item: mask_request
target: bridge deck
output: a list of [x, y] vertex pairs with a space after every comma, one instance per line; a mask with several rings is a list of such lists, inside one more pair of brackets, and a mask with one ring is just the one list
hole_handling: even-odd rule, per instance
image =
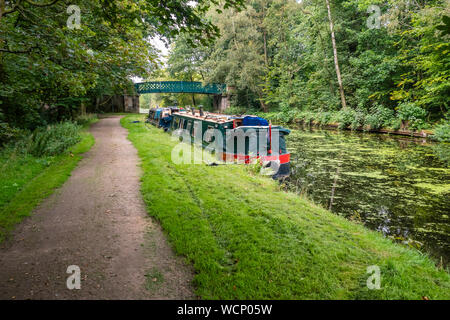
[[175, 81], [157, 81], [153, 82], [135, 83], [136, 90], [138, 94], [151, 93], [187, 93], [210, 94], [221, 94], [226, 92], [226, 84], [210, 84], [203, 86], [202, 82]]

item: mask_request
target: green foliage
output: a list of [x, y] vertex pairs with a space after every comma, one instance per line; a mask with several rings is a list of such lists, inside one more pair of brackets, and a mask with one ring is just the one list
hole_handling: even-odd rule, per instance
[[448, 110], [448, 97], [450, 93], [450, 35], [439, 32], [439, 25], [450, 12], [450, 1], [431, 1], [423, 6], [416, 5], [403, 8], [406, 13], [404, 20], [406, 28], [398, 26], [393, 30], [401, 36], [398, 45], [398, 57], [404, 68], [404, 72], [400, 75], [400, 79], [397, 83], [398, 89], [392, 92], [392, 100], [411, 101], [425, 109], [435, 118], [442, 117]]
[[90, 124], [94, 123], [98, 121], [98, 117], [97, 114], [88, 113], [88, 114], [78, 116], [75, 121], [79, 126], [86, 126]]
[[450, 35], [450, 17], [448, 16], [443, 16], [442, 19], [443, 24], [436, 27], [436, 29], [440, 30], [442, 32], [442, 36]]
[[402, 120], [399, 119], [399, 118], [395, 118], [389, 123], [389, 127], [394, 130], [399, 130], [402, 126]]
[[241, 115], [246, 113], [250, 111], [245, 107], [239, 106], [233, 106], [231, 107], [226, 109], [225, 112], [226, 114], [235, 115]]
[[[321, 124], [332, 121], [330, 116], [341, 108], [333, 57], [327, 10], [324, 0], [297, 1], [275, 0], [247, 0], [248, 6], [239, 14], [226, 10], [221, 14], [211, 10], [206, 16], [217, 25], [222, 33], [213, 46], [199, 47], [197, 52], [186, 46], [187, 40], [181, 37], [175, 41], [175, 48], [171, 56], [169, 69], [204, 75], [207, 82], [224, 82], [233, 88], [232, 106], [245, 106], [248, 114], [256, 109], [266, 112], [277, 112], [278, 121], [286, 122], [293, 118], [290, 110], [297, 110], [297, 118], [308, 118], [306, 112], [316, 113], [316, 118], [328, 111], [322, 119], [314, 119]], [[444, 32], [450, 11], [450, 2], [442, 0], [412, 2], [404, 0], [389, 0], [384, 2], [376, 0], [346, 0], [342, 1], [330, 1], [335, 28], [337, 49], [345, 94], [349, 108], [357, 112], [344, 111], [335, 121], [342, 119], [341, 127], [370, 125], [371, 129], [386, 126], [400, 127], [395, 111], [397, 107], [412, 102], [429, 113], [426, 119], [409, 120], [412, 129], [423, 128], [426, 122], [433, 122], [443, 117], [448, 110], [448, 97], [450, 93], [450, 64], [449, 35]], [[367, 22], [371, 15], [367, 10], [371, 4], [380, 6], [382, 14], [380, 28], [367, 28]]]
[[[103, 96], [133, 92], [132, 77], [148, 77], [158, 64], [157, 57], [158, 50], [148, 41], [151, 37], [162, 36], [169, 40], [180, 34], [187, 33], [198, 38], [200, 43], [209, 43], [218, 33], [218, 28], [203, 16], [214, 1], [198, 0], [195, 7], [189, 0], [173, 0], [169, 1], [149, 0], [138, 1], [128, 0], [101, 1], [97, 0], [51, 1], [45, 5], [37, 1], [14, 0], [3, 2], [0, 17], [0, 111], [5, 117], [1, 120], [11, 126], [33, 130], [40, 126], [69, 119], [73, 120], [79, 112], [82, 104], [95, 106], [96, 99]], [[79, 29], [70, 29], [67, 24], [70, 14], [66, 12], [69, 5], [77, 5], [81, 12], [81, 24]], [[244, 0], [225, 0], [221, 3], [227, 8], [240, 8]]]
[[356, 119], [354, 110], [349, 108], [347, 108], [340, 111], [339, 110], [338, 116], [339, 128], [342, 129], [346, 128], [352, 124], [355, 120]]
[[331, 123], [333, 118], [333, 114], [332, 112], [324, 111], [325, 112], [321, 112], [317, 113], [315, 118], [318, 123], [321, 124], [327, 124]]
[[361, 127], [364, 127], [366, 119], [366, 114], [362, 111], [359, 110], [354, 113], [354, 117], [352, 123], [351, 121], [351, 126], [352, 130], [355, 130]]
[[379, 129], [383, 127], [387, 127], [390, 125], [394, 118], [394, 111], [390, 109], [378, 105], [373, 108], [372, 107], [371, 113], [366, 116], [366, 124], [370, 126], [370, 129], [375, 129], [373, 130]]
[[0, 147], [4, 144], [12, 140], [15, 140], [21, 134], [20, 130], [16, 128], [12, 128], [9, 124], [4, 122], [0, 122]]
[[397, 111], [399, 119], [405, 121], [409, 121], [409, 128], [418, 128], [422, 127], [425, 123], [425, 119], [427, 115], [427, 111], [420, 107], [416, 103], [410, 102], [403, 102], [397, 107]]
[[439, 124], [434, 127], [434, 131], [433, 138], [434, 139], [441, 142], [450, 142], [450, 119], [448, 118], [444, 120]]
[[65, 123], [56, 124], [36, 129], [23, 143], [26, 152], [36, 157], [48, 156], [52, 156], [60, 154], [64, 152], [69, 148], [81, 140], [80, 130], [80, 126], [74, 123], [68, 122], [63, 122]]

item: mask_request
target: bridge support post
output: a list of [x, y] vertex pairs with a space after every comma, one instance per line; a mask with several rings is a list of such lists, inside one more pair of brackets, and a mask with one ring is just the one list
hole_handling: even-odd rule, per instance
[[230, 96], [226, 94], [221, 94], [223, 95], [214, 95], [213, 98], [213, 105], [214, 109], [220, 112], [221, 112], [225, 110], [230, 107]]
[[139, 95], [132, 95], [134, 96], [128, 95], [124, 95], [124, 112], [140, 113], [139, 112]]

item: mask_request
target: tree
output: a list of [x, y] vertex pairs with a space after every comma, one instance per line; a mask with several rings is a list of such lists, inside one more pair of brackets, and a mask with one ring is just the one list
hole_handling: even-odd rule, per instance
[[424, 5], [409, 6], [406, 23], [400, 22], [391, 31], [399, 35], [398, 48], [398, 57], [405, 69], [396, 85], [397, 89], [392, 92], [391, 99], [403, 102], [412, 102], [428, 111], [433, 118], [439, 118], [448, 115], [450, 90], [450, 35], [439, 32], [439, 27], [444, 20], [446, 15], [450, 15], [450, 1], [431, 1]]
[[[205, 79], [206, 71], [204, 67], [204, 63], [210, 51], [207, 47], [198, 42], [196, 44], [195, 39], [190, 39], [188, 35], [179, 35], [177, 38], [172, 47], [172, 51], [167, 63], [168, 67], [167, 69], [171, 77], [179, 80], [188, 81], [204, 81]], [[193, 105], [196, 106], [195, 94], [191, 95]]]
[[[4, 121], [17, 126], [32, 128], [44, 124], [47, 119], [40, 114], [47, 110], [55, 110], [57, 120], [72, 114], [87, 99], [94, 99], [100, 95], [120, 93], [133, 90], [130, 78], [134, 76], [147, 77], [156, 66], [155, 61], [157, 53], [148, 40], [151, 36], [160, 35], [169, 38], [187, 32], [200, 38], [205, 44], [217, 35], [217, 27], [204, 18], [204, 14], [215, 1], [203, 0], [192, 1], [182, 0], [159, 1], [155, 0], [88, 0], [60, 1], [18, 0], [0, 0], [0, 113], [4, 113]], [[81, 9], [81, 29], [70, 29], [67, 25], [67, 9], [69, 5], [76, 5]], [[240, 7], [244, 0], [225, 0], [223, 4], [227, 7]]]
[[329, 0], [326, 0], [327, 9], [328, 13], [328, 17], [330, 26], [330, 30], [332, 42], [333, 52], [334, 61], [336, 72], [339, 88], [342, 106], [344, 108], [348, 107], [347, 106], [344, 92], [341, 75], [338, 59], [334, 29], [334, 25], [333, 20], [331, 14], [331, 10]]
[[216, 41], [208, 58], [203, 65], [207, 71], [206, 82], [213, 82], [226, 83], [228, 86], [236, 89], [235, 96], [235, 104], [242, 105], [249, 107], [258, 107], [267, 112], [268, 107], [265, 101], [264, 90], [264, 80], [267, 70], [267, 40], [265, 40], [262, 13], [265, 9], [266, 0], [258, 0], [256, 1], [250, 1], [248, 7], [240, 12], [236, 12], [232, 9], [221, 10], [219, 14], [216, 10], [211, 10], [208, 15], [214, 23], [218, 26], [221, 35]]

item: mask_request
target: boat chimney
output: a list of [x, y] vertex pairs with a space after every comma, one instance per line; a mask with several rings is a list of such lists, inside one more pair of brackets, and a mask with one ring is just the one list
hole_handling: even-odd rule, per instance
[[196, 116], [195, 115], [195, 108], [192, 107], [191, 109], [192, 115]]
[[199, 105], [199, 113], [201, 117], [204, 116], [203, 107], [203, 105]]

